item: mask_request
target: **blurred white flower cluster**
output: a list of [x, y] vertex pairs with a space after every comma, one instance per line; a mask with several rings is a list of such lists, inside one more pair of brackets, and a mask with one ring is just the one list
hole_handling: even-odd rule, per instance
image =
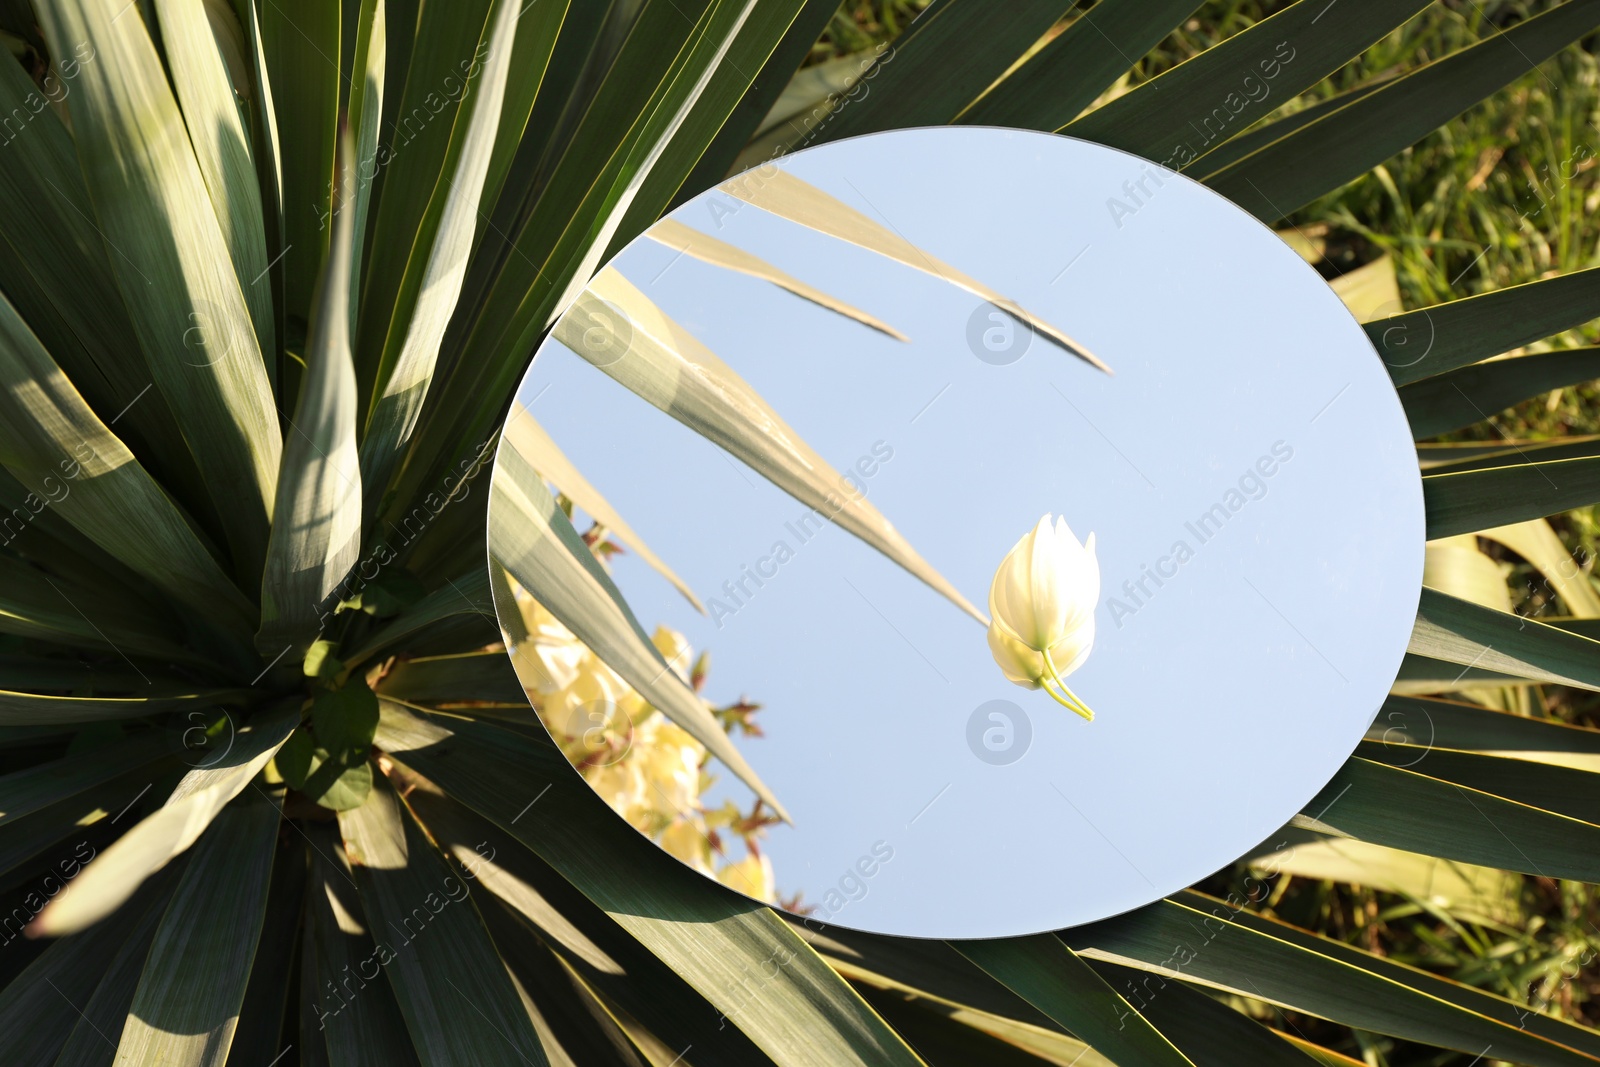
[[[529, 636], [509, 651], [532, 704], [564, 753], [594, 789], [616, 811], [672, 855], [744, 894], [775, 903], [776, 893], [770, 860], [760, 851], [758, 837], [773, 820], [759, 806], [742, 813], [731, 799], [711, 811], [703, 807], [701, 797], [715, 779], [706, 771], [707, 750], [687, 732], [664, 717], [513, 580], [512, 585]], [[652, 642], [679, 676], [698, 690], [704, 683], [705, 657], [697, 663], [684, 635], [659, 625]], [[754, 706], [742, 703], [717, 715], [759, 735], [747, 718]], [[728, 849], [731, 838], [742, 839], [744, 848]]]

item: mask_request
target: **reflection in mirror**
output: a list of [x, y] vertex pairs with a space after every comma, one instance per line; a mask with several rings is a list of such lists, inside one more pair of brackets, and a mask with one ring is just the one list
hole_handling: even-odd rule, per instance
[[[1134, 213], [1105, 207], [1147, 162], [1064, 137], [977, 128], [899, 131], [831, 144], [747, 172], [684, 204], [603, 267], [553, 328], [524, 380], [497, 453], [490, 508], [491, 577], [507, 649], [534, 713], [584, 780], [625, 820], [683, 863], [741, 893], [819, 922], [912, 936], [991, 938], [1104, 918], [1173, 891], [1228, 862], [1294, 815], [1334, 773], [1372, 719], [1406, 648], [1421, 568], [1422, 500], [1404, 415], [1367, 338], [1315, 273], [1264, 227], [1203, 187], [1166, 172]], [[1216, 811], [1191, 799], [1232, 791], [1240, 802]]]

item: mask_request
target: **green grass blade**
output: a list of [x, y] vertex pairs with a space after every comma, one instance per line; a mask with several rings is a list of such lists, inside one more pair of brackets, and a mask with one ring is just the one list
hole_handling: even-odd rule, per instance
[[1131, 66], [1163, 40], [1199, 6], [1198, 0], [1104, 0], [1073, 20], [1064, 30], [958, 117], [959, 123], [1056, 131], [1072, 122]]
[[[1516, 1004], [1341, 945], [1308, 938], [1309, 945], [1245, 924], [1250, 916], [1220, 902], [1185, 893], [1183, 903], [1168, 899], [1116, 918], [1063, 931], [1061, 937], [1083, 957], [1131, 966], [1148, 973], [1139, 986], [1142, 998], [1160, 998], [1167, 983], [1179, 979], [1250, 997], [1347, 1025], [1475, 1055], [1492, 1043], [1497, 1055], [1537, 1067], [1593, 1066], [1594, 1057], [1579, 1049], [1593, 1041], [1586, 1029], [1570, 1024], [1560, 1026], [1576, 1044], [1563, 1044], [1519, 1029], [1519, 1016], [1538, 1015]], [[1470, 1007], [1442, 997], [1439, 987], [1448, 985]]]
[[74, 132], [81, 166], [125, 304], [155, 382], [184, 429], [185, 438], [213, 496], [229, 501], [220, 514], [239, 573], [257, 573], [264, 553], [281, 445], [274, 399], [240, 282], [231, 270], [217, 270], [230, 256], [215, 213], [194, 210], [210, 200], [160, 59], [140, 19], [114, 19], [110, 7], [94, 0], [67, 0], [42, 7], [39, 14], [58, 55], [86, 40], [97, 56], [80, 69], [73, 106]]
[[[1332, 831], [1395, 848], [1538, 876], [1600, 882], [1600, 825], [1414, 770], [1353, 756], [1306, 809], [1316, 812], [1313, 828]], [[1527, 772], [1557, 778], [1561, 769], [1526, 763]], [[1417, 762], [1424, 772], [1432, 762], [1447, 763], [1442, 754], [1432, 753]], [[1587, 772], [1567, 771], [1565, 775], [1590, 777]], [[1467, 756], [1480, 762], [1495, 757]], [[1396, 819], [1395, 811], [1405, 811], [1405, 819]]]
[[195, 843], [213, 821], [220, 818], [226, 805], [243, 791], [283, 744], [300, 720], [299, 700], [293, 700], [260, 715], [235, 733], [230, 747], [210, 765], [187, 772], [162, 807], [131, 829], [97, 857], [40, 915], [35, 923], [42, 933], [56, 935], [83, 929], [113, 913], [141, 883]]
[[422, 833], [387, 782], [378, 781], [362, 807], [339, 813], [339, 823], [366, 913], [389, 947], [384, 969], [422, 1067], [525, 1063], [539, 1067], [548, 1064], [531, 1022], [470, 897], [471, 886]]
[[281, 817], [280, 800], [253, 789], [241, 801], [222, 812], [191, 857], [154, 938], [117, 1050], [115, 1067], [138, 1067], [158, 1063], [172, 1067], [225, 1067], [255, 957], [267, 907], [267, 892]]
[[1593, 504], [1600, 499], [1600, 458], [1590, 457], [1523, 463], [1462, 472], [1427, 474], [1422, 478], [1427, 516], [1427, 538], [1432, 539], [1486, 530]]
[[1541, 353], [1469, 366], [1404, 385], [1398, 390], [1415, 438], [1421, 440], [1470, 426], [1525, 400], [1554, 390], [1600, 378], [1600, 346]]
[[[337, 209], [332, 243], [312, 309], [304, 371], [279, 474], [273, 524], [261, 585], [261, 624], [256, 636], [257, 649], [269, 660], [290, 648], [303, 652], [320, 631], [327, 616], [324, 607], [356, 562], [360, 551], [362, 486], [356, 434], [358, 399], [350, 345], [353, 208], [346, 200]], [[353, 145], [347, 135], [343, 148], [344, 170], [354, 170]], [[353, 176], [344, 182], [344, 196], [355, 193]]]
[[1591, 268], [1417, 310], [1363, 324], [1365, 331], [1385, 361], [1396, 384], [1401, 386], [1478, 362], [1585, 323], [1600, 315], [1600, 268]]
[[[0, 296], [0, 460], [39, 500], [55, 499], [54, 509], [95, 543], [181, 603], [231, 633], [247, 627], [254, 610], [224, 573], [186, 518], [110, 429], [94, 414], [8, 302]], [[70, 492], [62, 493], [62, 478], [70, 478]]]
[[1488, 608], [1426, 588], [1422, 590], [1417, 623], [1410, 642], [1411, 653], [1536, 680], [1600, 691], [1600, 642], [1528, 618]]
[[1329, 16], [1328, 0], [1301, 0], [1066, 125], [1062, 132], [1135, 153], [1177, 171], [1312, 86], [1429, 5], [1427, 0], [1346, 0]]
[[805, 505], [872, 547], [953, 603], [960, 610], [987, 626], [988, 618], [913, 548], [880, 511], [835, 470], [739, 375], [653, 303], [614, 268], [608, 267], [598, 275], [551, 335], [638, 396], [717, 445]]
[[1091, 967], [1051, 933], [1027, 937], [986, 941], [952, 942], [953, 947], [996, 979], [1101, 1053], [1121, 1063], [1149, 1064], [1153, 1067], [1195, 1067], [1192, 1061], [1151, 1025], [1137, 1009], [1111, 987]]
[[269, 380], [275, 377], [275, 309], [267, 273], [268, 260], [262, 203], [251, 146], [227, 71], [202, 0], [155, 0], [165, 56], [193, 149], [254, 325], [259, 350], [268, 357], [265, 362]]
[[702, 699], [667, 665], [608, 574], [581, 539], [542, 481], [514, 449], [502, 451], [491, 489], [490, 521], [491, 565], [502, 565], [528, 592], [651, 705], [689, 733], [781, 815], [784, 810], [717, 723]]
[[419, 223], [387, 325], [373, 396], [361, 443], [362, 474], [369, 500], [376, 504], [415, 428], [433, 372], [446, 326], [456, 306], [478, 222], [480, 197], [495, 142], [512, 57], [519, 5], [515, 0], [495, 0], [478, 54], [479, 75], [470, 82], [443, 161], [443, 169]]
[[[639, 838], [572, 772], [564, 757], [549, 743], [465, 720], [452, 720], [450, 731], [386, 703], [377, 744], [532, 849], [694, 988], [781, 1067], [860, 1064], [875, 1067], [918, 1067], [920, 1062], [846, 984], [770, 910], [714, 886]], [[548, 783], [549, 790], [522, 818], [535, 782]], [[775, 969], [779, 972], [768, 981], [752, 986], [748, 975]]]
[[1048, 29], [1075, 5], [1061, 0], [1015, 0], [1007, 5], [1005, 18], [998, 20], [989, 0], [946, 0], [919, 16], [862, 77], [869, 90], [846, 103], [821, 128], [820, 140], [831, 140], [889, 129], [948, 123], [1011, 67]]
[[[1600, 1], [1570, 0], [1455, 53], [1408, 74], [1244, 158], [1235, 165], [1207, 179], [1208, 185], [1267, 222], [1280, 219], [1329, 191], [1355, 179], [1486, 98], [1600, 25]], [[1327, 31], [1332, 34], [1369, 18], [1341, 8]], [[1321, 4], [1324, 0], [1303, 0], [1300, 6]], [[1404, 5], [1410, 14], [1424, 5]], [[1216, 47], [1204, 54], [1208, 57], [1222, 50]]]

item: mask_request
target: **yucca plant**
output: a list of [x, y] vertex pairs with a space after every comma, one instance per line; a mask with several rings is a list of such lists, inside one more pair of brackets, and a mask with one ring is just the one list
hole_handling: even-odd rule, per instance
[[[485, 546], [486, 468], [532, 350], [607, 257], [675, 204], [768, 154], [893, 127], [962, 122], [1057, 130], [1141, 154], [1205, 182], [1271, 223], [1355, 179], [1596, 29], [1600, 0], [1572, 0], [1484, 27], [1478, 43], [1300, 107], [1282, 108], [1429, 6], [1424, 0], [1301, 0], [1150, 77], [1123, 78], [1196, 9], [1195, 0], [934, 0], [886, 52], [795, 73], [835, 14], [836, 0], [148, 0], [18, 0], [0, 11], [15, 60], [0, 61], [0, 503], [0, 671], [0, 872], [7, 896], [0, 953], [0, 1063], [168, 1064], [1331, 1064], [1362, 1062], [1307, 1038], [1297, 1020], [1321, 1020], [1449, 1057], [1557, 1066], [1600, 1062], [1600, 1034], [1546, 1011], [1551, 997], [1508, 998], [1255, 913], [1273, 875], [1296, 872], [1404, 892], [1453, 871], [1462, 909], [1501, 924], [1493, 877], [1600, 882], [1600, 734], [1517, 713], [1532, 685], [1600, 690], [1600, 625], [1579, 617], [1518, 618], [1454, 575], [1424, 590], [1410, 659], [1369, 740], [1286, 833], [1250, 857], [1222, 896], [1190, 890], [1118, 918], [1035, 938], [948, 944], [867, 936], [797, 921], [699, 878], [630, 830], [582, 783], [534, 720], [498, 639]], [[1382, 318], [1369, 326], [1421, 439], [1472, 423], [1515, 400], [1593, 376], [1594, 354], [1556, 351], [1485, 362], [1600, 316], [1600, 275], [1588, 269]], [[1600, 613], [1592, 588], [1536, 519], [1600, 500], [1600, 445], [1584, 440], [1425, 452], [1429, 537], [1487, 534], [1547, 573], [1569, 615]], [[593, 560], [556, 507], [542, 554], [516, 577], [551, 604]], [[642, 657], [615, 605], [580, 622], [593, 639]], [[704, 710], [664, 692], [664, 713]], [[1471, 686], [1488, 702], [1438, 699]]]

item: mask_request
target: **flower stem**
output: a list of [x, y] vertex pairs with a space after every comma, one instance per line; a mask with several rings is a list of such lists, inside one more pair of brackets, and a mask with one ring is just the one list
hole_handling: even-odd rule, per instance
[[1057, 671], [1047, 650], [1041, 654], [1049, 677], [1060, 690], [1060, 693], [1048, 685], [1042, 686], [1056, 701], [1081, 716], [1087, 721], [1094, 721], [1094, 712], [1068, 688]]

